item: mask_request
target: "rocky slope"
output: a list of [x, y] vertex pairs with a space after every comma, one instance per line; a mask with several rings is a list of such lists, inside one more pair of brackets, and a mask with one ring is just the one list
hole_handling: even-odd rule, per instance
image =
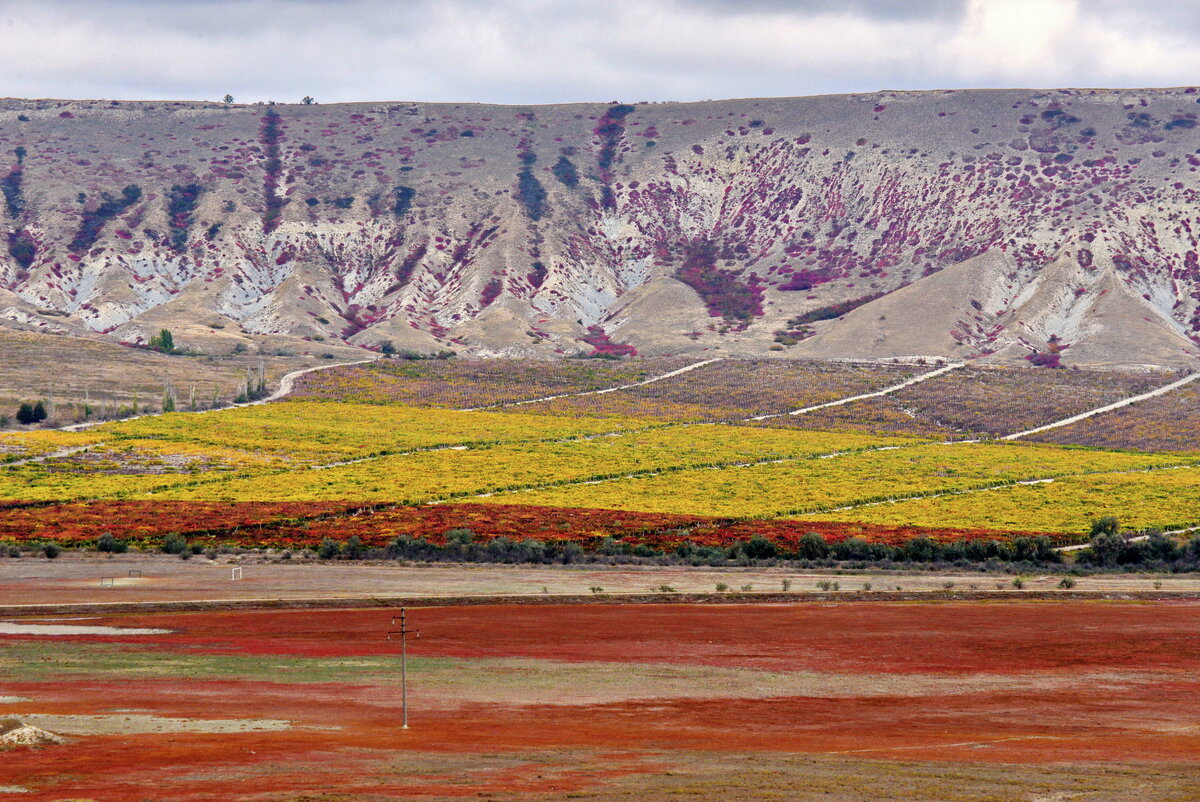
[[183, 345], [220, 352], [261, 336], [490, 354], [551, 356], [598, 350], [649, 354], [697, 351], [867, 358], [932, 355], [1052, 364], [1189, 363], [1200, 350], [1200, 277], [1195, 206], [1200, 185], [1200, 93], [1192, 90], [949, 91], [665, 104], [514, 107], [401, 103], [289, 106], [100, 101], [0, 101], [0, 234], [0, 323], [12, 327], [102, 335], [137, 343], [167, 325]]

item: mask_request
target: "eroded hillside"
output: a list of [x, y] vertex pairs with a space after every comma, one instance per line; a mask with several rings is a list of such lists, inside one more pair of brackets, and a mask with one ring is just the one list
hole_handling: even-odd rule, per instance
[[451, 346], [475, 354], [544, 355], [598, 351], [656, 354], [703, 350], [876, 358], [920, 354], [1068, 364], [1189, 362], [1200, 330], [1200, 282], [1195, 205], [1200, 184], [1200, 93], [1179, 89], [933, 92], [665, 104], [514, 107], [399, 103], [228, 106], [210, 103], [6, 100], [0, 103], [0, 219], [8, 246], [0, 250], [0, 319], [8, 325], [143, 341], [164, 325], [186, 346], [220, 352], [259, 334], [429, 351]]

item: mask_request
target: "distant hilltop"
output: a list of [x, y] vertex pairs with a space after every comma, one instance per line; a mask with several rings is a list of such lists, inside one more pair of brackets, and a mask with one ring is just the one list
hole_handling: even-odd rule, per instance
[[0, 326], [146, 342], [167, 327], [182, 348], [225, 353], [261, 339], [526, 357], [686, 353], [876, 359], [929, 356], [1038, 365], [1193, 364], [1200, 349], [1199, 93], [1187, 89], [942, 91], [681, 103], [518, 106], [404, 103], [241, 105], [233, 103], [0, 100]]

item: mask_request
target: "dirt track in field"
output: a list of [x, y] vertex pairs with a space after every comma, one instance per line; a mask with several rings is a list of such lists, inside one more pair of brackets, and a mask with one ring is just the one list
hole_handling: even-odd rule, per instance
[[[1024, 575], [1022, 591], [1012, 585], [1014, 577], [1001, 574], [879, 572], [841, 573], [764, 568], [702, 568], [679, 566], [603, 566], [409, 565], [386, 563], [292, 561], [262, 562], [252, 558], [222, 557], [215, 562], [199, 557], [186, 561], [161, 555], [124, 555], [108, 558], [94, 554], [68, 554], [54, 560], [28, 558], [0, 560], [0, 613], [7, 615], [38, 611], [28, 605], [53, 605], [66, 612], [65, 605], [210, 602], [209, 606], [242, 600], [248, 605], [285, 603], [363, 605], [381, 599], [414, 601], [479, 597], [487, 601], [519, 596], [594, 596], [598, 587], [605, 594], [717, 594], [717, 584], [725, 584], [727, 594], [782, 594], [778, 598], [802, 598], [801, 594], [856, 594], [861, 598], [892, 594], [904, 598], [921, 598], [927, 595], [1042, 595], [1050, 598], [1078, 594], [1184, 596], [1200, 594], [1200, 576], [1112, 575], [1076, 578], [1072, 590], [1060, 589], [1060, 575]], [[242, 579], [231, 580], [232, 568], [241, 566]], [[823, 583], [837, 583], [837, 589], [823, 587]]]
[[[1152, 788], [1194, 788], [1200, 772], [1200, 602], [1008, 602], [923, 604], [638, 605], [434, 607], [411, 610], [408, 620], [422, 635], [409, 641], [411, 730], [398, 730], [397, 644], [387, 641], [391, 610], [298, 610], [119, 615], [79, 621], [79, 625], [166, 629], [170, 633], [0, 637], [0, 715], [99, 717], [107, 726], [42, 751], [8, 752], [0, 764], [0, 784], [30, 789], [22, 798], [122, 800], [146, 798], [199, 799], [295, 799], [325, 791], [345, 795], [324, 798], [406, 799], [493, 795], [503, 798], [562, 798], [569, 793], [611, 798], [678, 798], [681, 777], [711, 789], [721, 785], [708, 768], [737, 759], [770, 790], [761, 759], [792, 766], [799, 755], [821, 758], [822, 796], [793, 784], [790, 799], [977, 798], [996, 782], [1009, 790], [996, 798], [1034, 799], [1036, 793], [1079, 792], [1084, 799], [1125, 799]], [[165, 724], [148, 733], [144, 722], [237, 721], [220, 734]], [[112, 731], [122, 714], [142, 728]], [[271, 731], [245, 731], [253, 721], [275, 722]], [[959, 776], [953, 787], [938, 785], [945, 776]], [[926, 791], [899, 793], [910, 781]]]

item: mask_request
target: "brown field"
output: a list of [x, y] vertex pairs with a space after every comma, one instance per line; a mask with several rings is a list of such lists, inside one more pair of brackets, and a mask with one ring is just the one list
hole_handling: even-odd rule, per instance
[[392, 610], [241, 611], [124, 615], [45, 623], [168, 630], [158, 634], [0, 634], [0, 716], [15, 716], [68, 737], [65, 744], [6, 752], [0, 762], [0, 787], [25, 790], [20, 799], [346, 800], [351, 799], [940, 799], [1193, 799], [1200, 795], [1200, 689], [1196, 602], [1011, 602], [1004, 603], [506, 606], [420, 608], [408, 616], [422, 636], [409, 642], [410, 730], [400, 730], [397, 644], [386, 639]]
[[[125, 407], [138, 394], [140, 404], [157, 409], [167, 382], [174, 388], [180, 410], [187, 409], [193, 384], [200, 408], [207, 408], [215, 392], [223, 403], [231, 401], [250, 370], [256, 379], [261, 365], [265, 371], [268, 387], [273, 389], [284, 374], [301, 368], [331, 363], [321, 355], [332, 352], [339, 360], [364, 358], [358, 349], [312, 343], [311, 353], [301, 353], [293, 340], [286, 348], [276, 349], [263, 342], [264, 353], [256, 353], [258, 346], [242, 354], [170, 355], [119, 345], [111, 342], [64, 335], [57, 336], [0, 330], [0, 414], [12, 416], [21, 400], [51, 399], [58, 404], [80, 404], [87, 399], [100, 412], [106, 404]], [[63, 409], [58, 424], [71, 423], [73, 410]], [[291, 355], [277, 355], [279, 349]]]

